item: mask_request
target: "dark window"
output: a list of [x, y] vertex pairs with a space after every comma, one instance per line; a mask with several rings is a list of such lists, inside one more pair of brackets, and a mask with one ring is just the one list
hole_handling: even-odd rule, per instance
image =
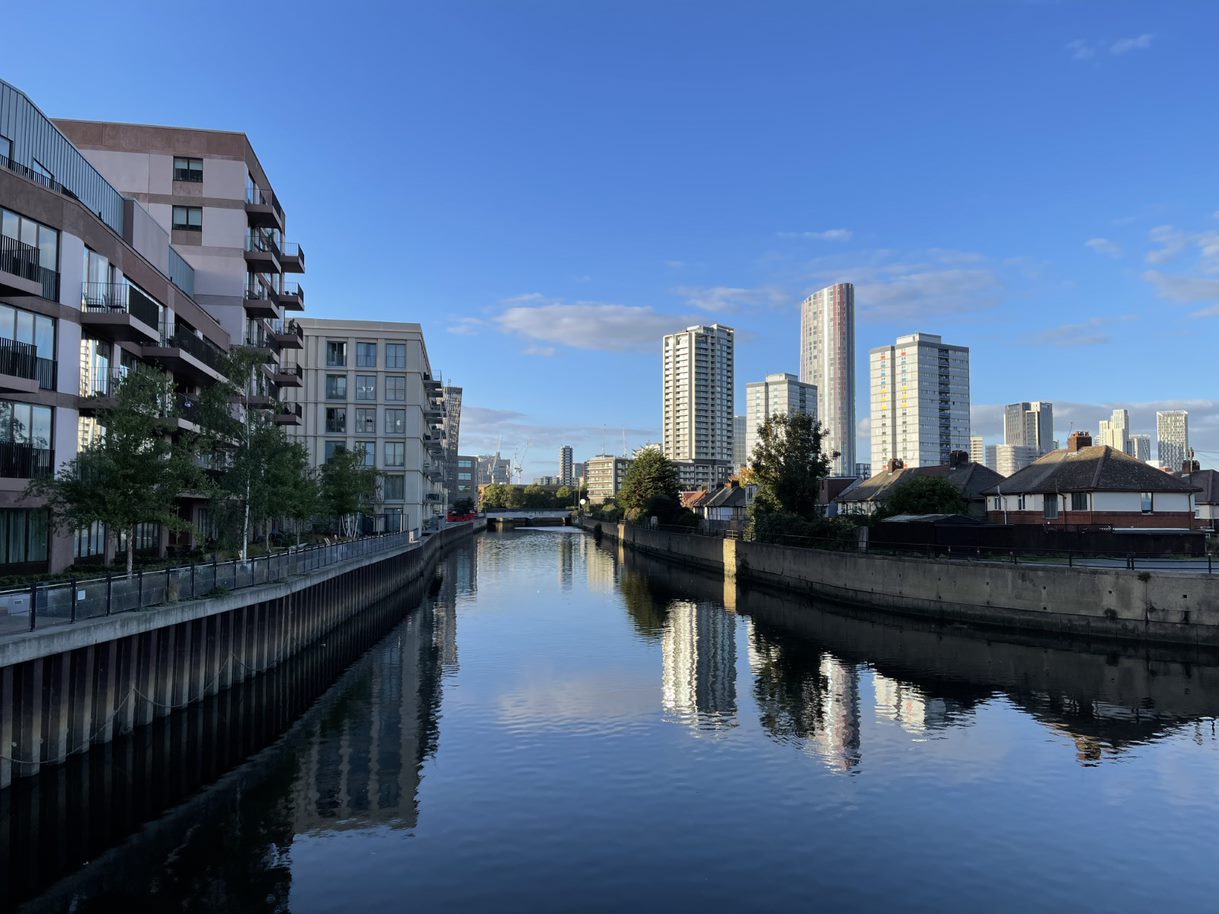
[[406, 345], [403, 343], [386, 343], [386, 369], [395, 369], [404, 370], [406, 367]]
[[104, 554], [106, 529], [105, 525], [99, 521], [95, 521], [89, 526], [75, 530], [74, 554], [75, 558], [85, 558]]
[[344, 374], [328, 374], [326, 377], [326, 398], [330, 399], [347, 400], [347, 376]]
[[7, 138], [0, 135], [0, 157], [7, 161], [5, 162], [11, 161], [12, 155], [12, 142]]
[[357, 408], [355, 411], [355, 426], [353, 430], [356, 434], [376, 434], [376, 412], [375, 408]]
[[372, 400], [376, 400], [376, 375], [363, 375], [357, 374], [355, 378], [355, 399], [367, 401]]
[[377, 343], [373, 342], [357, 342], [356, 347], [357, 367], [368, 368], [375, 368], [377, 364]]
[[1044, 515], [1046, 519], [1056, 519], [1059, 515], [1059, 509], [1057, 497], [1053, 495], [1046, 495], [1044, 498]]
[[330, 407], [326, 409], [326, 433], [346, 433], [346, 422], [347, 410], [343, 407]]
[[46, 509], [0, 509], [0, 565], [16, 565], [45, 562], [47, 558], [48, 532], [48, 519]]
[[347, 363], [346, 358], [346, 342], [332, 341], [327, 341], [326, 348], [326, 365], [329, 367], [345, 367]]
[[203, 160], [199, 158], [174, 157], [174, 180], [195, 183], [200, 183], [203, 179]]
[[202, 207], [172, 206], [172, 227], [176, 230], [202, 232]]
[[375, 467], [375, 463], [376, 441], [356, 441], [354, 447], [357, 452], [362, 452], [365, 467]]
[[1152, 513], [1154, 506], [1153, 493], [1145, 492], [1141, 494], [1141, 509], [1142, 513]]
[[395, 500], [399, 501], [404, 499], [404, 477], [401, 475], [387, 475], [383, 477], [383, 499], [388, 501]]
[[1077, 493], [1071, 493], [1071, 511], [1088, 511], [1088, 493]]
[[406, 402], [406, 376], [391, 376], [385, 377], [385, 398], [387, 402]]
[[324, 442], [324, 462], [330, 464], [338, 452], [346, 450], [346, 445], [345, 441], [328, 440]]

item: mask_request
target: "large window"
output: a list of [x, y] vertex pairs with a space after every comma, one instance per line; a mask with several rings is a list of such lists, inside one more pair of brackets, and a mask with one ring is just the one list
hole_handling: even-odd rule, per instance
[[1048, 520], [1058, 519], [1059, 514], [1059, 505], [1057, 496], [1048, 494], [1043, 497], [1043, 511], [1044, 517]]
[[383, 478], [383, 500], [388, 501], [400, 501], [404, 499], [405, 486], [404, 485], [404, 476], [400, 475], [385, 475]]
[[347, 411], [345, 407], [327, 407], [325, 415], [325, 427], [327, 433], [346, 433], [346, 425]]
[[340, 451], [346, 450], [346, 442], [343, 440], [328, 440], [324, 442], [324, 463], [330, 463]]
[[1071, 511], [1088, 511], [1088, 493], [1077, 492], [1071, 494]]
[[203, 179], [203, 160], [199, 158], [174, 157], [174, 180], [195, 183], [200, 183]]
[[377, 342], [357, 342], [356, 349], [357, 367], [368, 368], [375, 368], [377, 364]]
[[406, 345], [403, 343], [386, 343], [386, 369], [393, 370], [405, 370], [406, 366]]
[[1145, 492], [1140, 494], [1141, 504], [1141, 509], [1142, 513], [1152, 513], [1154, 506], [1154, 502], [1153, 493]]
[[347, 343], [340, 341], [327, 341], [326, 346], [326, 365], [329, 367], [345, 367], [347, 363], [346, 349]]
[[357, 374], [355, 377], [355, 399], [363, 401], [376, 401], [376, 375], [363, 375]]
[[385, 378], [385, 398], [387, 402], [406, 402], [406, 377], [390, 375]]
[[328, 374], [326, 377], [326, 398], [332, 400], [347, 400], [347, 376], [344, 374]]
[[[161, 528], [159, 524], [148, 522], [136, 524], [134, 529], [133, 548], [134, 552], [158, 552], [160, 548]], [[117, 552], [126, 552], [127, 544], [127, 536], [125, 532], [120, 532], [117, 541]]]
[[[59, 235], [58, 231], [50, 227], [6, 209], [0, 209], [0, 233], [4, 236], [18, 241], [37, 251], [36, 266], [51, 273], [58, 272], [58, 247]], [[55, 296], [49, 294], [52, 290], [44, 280], [44, 297], [52, 298], [57, 296], [57, 286]], [[19, 272], [11, 268], [9, 272]]]
[[354, 426], [353, 431], [357, 434], [376, 434], [376, 408], [355, 408]]
[[46, 509], [0, 509], [0, 565], [17, 565], [46, 562], [48, 554], [48, 519]]
[[32, 478], [49, 474], [53, 469], [52, 444], [52, 408], [0, 399], [0, 476], [7, 478]]
[[76, 530], [74, 537], [74, 558], [85, 558], [103, 555], [105, 550], [105, 544], [106, 526], [99, 521], [95, 521], [89, 526]]
[[387, 409], [385, 412], [385, 424], [384, 428], [385, 434], [394, 435], [405, 435], [405, 410], [399, 409]]
[[11, 160], [12, 152], [12, 142], [7, 138], [0, 135], [0, 158], [7, 160]]
[[364, 464], [367, 467], [375, 467], [376, 442], [371, 440], [358, 440], [354, 442], [354, 447], [357, 453], [363, 452]]
[[387, 441], [384, 446], [384, 467], [403, 467], [405, 455], [405, 442], [399, 442]]
[[18, 353], [18, 347], [6, 347], [0, 339], [0, 370], [8, 374], [14, 374], [31, 379], [37, 378], [42, 389], [54, 389], [55, 338], [56, 328], [55, 319], [0, 303], [0, 338], [33, 346], [35, 361], [30, 364], [28, 348]]
[[176, 230], [202, 232], [202, 207], [172, 206], [172, 227]]

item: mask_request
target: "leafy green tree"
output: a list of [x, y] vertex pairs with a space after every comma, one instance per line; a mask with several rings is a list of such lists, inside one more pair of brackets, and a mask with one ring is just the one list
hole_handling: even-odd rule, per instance
[[463, 496], [454, 501], [450, 506], [450, 510], [457, 515], [464, 515], [472, 513], [474, 509], [474, 502], [472, 498]]
[[523, 489], [522, 495], [523, 507], [532, 510], [546, 510], [552, 505], [552, 496], [545, 488], [537, 484], [531, 484]]
[[322, 466], [320, 476], [320, 502], [326, 514], [337, 518], [342, 535], [350, 537], [355, 535], [359, 516], [370, 511], [375, 496], [378, 474], [374, 468], [365, 466], [363, 449], [351, 450], [339, 448], [331, 460]]
[[936, 514], [965, 514], [968, 509], [968, 503], [959, 490], [942, 477], [921, 475], [899, 484], [888, 496], [878, 513], [882, 516]]
[[268, 480], [270, 512], [266, 526], [269, 549], [270, 518], [276, 516], [293, 520], [299, 545], [301, 528], [320, 511], [321, 505], [318, 481], [310, 465], [308, 449], [303, 443], [288, 440], [283, 436], [285, 440], [270, 462], [268, 469]]
[[758, 486], [753, 508], [755, 513], [787, 514], [803, 518], [816, 517], [819, 498], [819, 483], [829, 472], [830, 460], [837, 455], [822, 452], [825, 429], [808, 414], [770, 416], [758, 429], [758, 441], [750, 458], [751, 481]]
[[45, 498], [55, 527], [74, 531], [98, 522], [126, 535], [126, 571], [129, 578], [133, 572], [135, 528], [142, 523], [156, 523], [173, 530], [189, 529], [190, 524], [178, 516], [177, 500], [184, 492], [197, 487], [198, 473], [192, 448], [172, 436], [176, 410], [173, 382], [167, 375], [149, 368], [130, 371], [117, 388], [115, 406], [98, 416], [105, 433], [72, 460], [64, 463], [55, 475], [30, 481], [26, 495]]
[[617, 502], [623, 509], [628, 520], [636, 522], [647, 516], [656, 516], [665, 521], [680, 509], [678, 475], [676, 467], [659, 449], [649, 448], [641, 452], [632, 462], [624, 478]]
[[570, 507], [576, 504], [576, 495], [574, 490], [569, 486], [564, 485], [558, 487], [554, 493], [554, 501], [555, 507], [560, 509]]

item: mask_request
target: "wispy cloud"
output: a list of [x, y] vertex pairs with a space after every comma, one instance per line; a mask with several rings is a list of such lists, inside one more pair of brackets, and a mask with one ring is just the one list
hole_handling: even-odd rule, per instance
[[1153, 33], [1145, 33], [1135, 37], [1127, 37], [1118, 39], [1109, 46], [1110, 53], [1114, 55], [1120, 55], [1137, 50], [1144, 50], [1150, 47], [1153, 39]]
[[849, 241], [853, 236], [852, 230], [845, 228], [834, 228], [820, 231], [804, 231], [800, 232], [782, 231], [776, 233], [778, 237], [841, 242]]
[[1030, 335], [1026, 340], [1033, 345], [1046, 345], [1063, 348], [1090, 346], [1106, 344], [1112, 340], [1111, 335], [1104, 329], [1112, 323], [1112, 319], [1097, 317], [1081, 323], [1065, 324]]
[[544, 357], [553, 357], [556, 353], [556, 349], [551, 346], [540, 346], [533, 345], [525, 347], [522, 351], [523, 354], [528, 355]]
[[737, 311], [747, 307], [764, 306], [781, 306], [792, 302], [792, 296], [776, 287], [748, 288], [721, 286], [703, 288], [679, 287], [674, 290], [675, 294], [682, 296], [688, 306], [715, 313]]
[[623, 435], [628, 439], [628, 445], [659, 439], [657, 428], [626, 428], [543, 422], [523, 412], [486, 407], [466, 403], [462, 408], [461, 443], [463, 453], [480, 454], [494, 453], [498, 447], [506, 457], [519, 450], [526, 461], [536, 470], [542, 469], [562, 444], [570, 444], [576, 447], [578, 456], [598, 453], [612, 446], [615, 452], [620, 449]]
[[569, 303], [535, 294], [505, 300], [508, 307], [491, 319], [496, 327], [503, 332], [521, 337], [535, 344], [556, 344], [579, 349], [609, 351], [645, 351], [658, 350], [662, 336], [689, 324], [691, 319], [679, 316], [662, 314], [649, 307], [585, 301]]
[[1200, 302], [1219, 300], [1219, 279], [1169, 274], [1151, 269], [1143, 274], [1143, 278], [1155, 285], [1160, 295], [1165, 298], [1183, 302]]
[[665, 266], [670, 269], [682, 269], [687, 265], [685, 261], [679, 260], [665, 260]]
[[446, 328], [449, 333], [460, 335], [474, 335], [480, 332], [486, 324], [482, 319], [474, 317], [458, 317]]
[[1160, 297], [1173, 301], [1189, 303], [1203, 303], [1208, 306], [1195, 311], [1190, 316], [1197, 318], [1219, 317], [1219, 232], [1209, 229], [1190, 231], [1167, 225], [1153, 228], [1149, 237], [1155, 246], [1146, 255], [1146, 261], [1159, 267], [1142, 273], [1143, 279], [1155, 287]]
[[1085, 242], [1085, 246], [1095, 252], [1113, 257], [1120, 257], [1122, 253], [1121, 247], [1116, 243], [1108, 239], [1099, 237], [1090, 239]]
[[1139, 35], [1114, 39], [1075, 39], [1064, 47], [1073, 59], [1079, 61], [1093, 60], [1104, 53], [1113, 56], [1122, 56], [1134, 51], [1145, 50], [1151, 46], [1154, 37], [1153, 33], [1144, 33]]
[[1189, 234], [1170, 225], [1162, 225], [1154, 228], [1149, 232], [1149, 238], [1157, 246], [1146, 254], [1146, 262], [1153, 264], [1164, 264], [1176, 259], [1187, 250], [1191, 239]]

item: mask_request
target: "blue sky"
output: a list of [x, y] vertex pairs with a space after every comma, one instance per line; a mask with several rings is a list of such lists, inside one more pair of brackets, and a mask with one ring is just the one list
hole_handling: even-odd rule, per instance
[[247, 131], [288, 211], [289, 237], [306, 247], [309, 314], [422, 322], [434, 365], [466, 390], [462, 451], [527, 451], [526, 477], [556, 472], [559, 444], [573, 443], [578, 458], [660, 438], [659, 336], [695, 322], [721, 321], [737, 329], [738, 408], [747, 381], [798, 368], [799, 299], [832, 280], [857, 283], [860, 456], [868, 459], [866, 350], [920, 330], [972, 348], [974, 432], [999, 441], [1001, 403], [1026, 399], [1054, 400], [1058, 435], [1095, 427], [1114, 405], [1132, 408], [1134, 430], [1153, 433], [1155, 408], [1189, 408], [1192, 441], [1204, 463], [1219, 467], [1219, 122], [1213, 90], [1219, 6], [1211, 2], [967, 0], [824, 3], [444, 1], [428, 4], [213, 4], [186, 23], [173, 4], [56, 4], [43, 18], [74, 24], [56, 32], [53, 61], [40, 41], [6, 46], [2, 73], [52, 116], [179, 124]]

